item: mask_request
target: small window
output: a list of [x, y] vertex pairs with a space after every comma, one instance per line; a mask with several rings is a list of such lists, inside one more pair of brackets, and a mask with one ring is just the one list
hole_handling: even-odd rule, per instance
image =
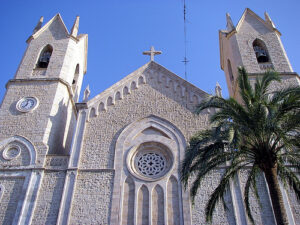
[[253, 48], [255, 52], [255, 53], [258, 63], [265, 63], [270, 62], [269, 56], [268, 53], [266, 46], [264, 42], [258, 39], [256, 39], [253, 43]]
[[47, 68], [52, 54], [53, 49], [51, 45], [47, 45], [42, 51], [39, 58], [37, 65], [37, 68]]
[[229, 59], [228, 58], [227, 63], [228, 70], [230, 81], [233, 82], [234, 80], [234, 76], [233, 75], [231, 63]]
[[77, 83], [77, 82], [79, 75], [79, 64], [77, 64], [75, 69], [73, 82], [72, 83], [72, 89], [75, 94]]

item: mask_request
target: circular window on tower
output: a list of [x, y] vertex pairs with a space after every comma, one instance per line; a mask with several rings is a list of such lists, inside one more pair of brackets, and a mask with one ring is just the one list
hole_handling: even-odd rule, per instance
[[173, 165], [173, 157], [172, 153], [168, 147], [160, 143], [154, 142], [148, 142], [140, 145], [136, 148], [132, 149], [129, 153], [127, 159], [127, 165], [130, 172], [135, 176], [140, 179], [150, 181], [154, 181], [163, 178], [171, 169]]

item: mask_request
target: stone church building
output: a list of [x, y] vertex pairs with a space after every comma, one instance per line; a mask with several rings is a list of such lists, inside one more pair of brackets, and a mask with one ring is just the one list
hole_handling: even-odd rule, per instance
[[[217, 169], [204, 180], [192, 207], [188, 191], [183, 190], [180, 180], [179, 169], [188, 140], [195, 132], [208, 126], [209, 117], [215, 110], [208, 110], [198, 115], [193, 114], [196, 105], [209, 94], [186, 81], [154, 61], [154, 55], [160, 53], [152, 49], [144, 54], [152, 56], [150, 61], [109, 88], [93, 98], [89, 99], [89, 90], [85, 89], [83, 101], [78, 101], [82, 83], [87, 67], [87, 34], [78, 34], [79, 17], [77, 17], [70, 33], [65, 26], [62, 17], [58, 14], [42, 26], [41, 20], [27, 41], [28, 46], [13, 78], [6, 83], [6, 91], [0, 110], [0, 224], [9, 224], [165, 224], [171, 225], [188, 224], [205, 224], [204, 208], [210, 194], [216, 186], [224, 168]], [[267, 13], [264, 20], [247, 8], [237, 25], [233, 24], [229, 15], [227, 15], [227, 29], [219, 31], [221, 66], [225, 74], [230, 95], [237, 98], [237, 66], [244, 66], [251, 75], [261, 74], [268, 69], [274, 69], [280, 73], [283, 79], [283, 84], [300, 84], [299, 76], [293, 71], [280, 39], [281, 34], [275, 27]], [[246, 171], [242, 171], [231, 185], [226, 199], [228, 211], [221, 204], [216, 210], [212, 224], [250, 224], [246, 216], [242, 200]], [[252, 211], [257, 224], [275, 224], [269, 196], [264, 177], [257, 181], [262, 204], [261, 208], [255, 198], [251, 199]], [[293, 194], [282, 189], [283, 195], [290, 224], [300, 224], [300, 207]], [[221, 95], [221, 87], [216, 85], [216, 94]]]

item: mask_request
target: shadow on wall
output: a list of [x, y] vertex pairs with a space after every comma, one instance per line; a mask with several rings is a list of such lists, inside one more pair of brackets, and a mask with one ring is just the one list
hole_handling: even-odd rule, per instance
[[107, 166], [109, 168], [114, 168], [115, 151], [115, 149], [116, 143], [121, 133], [128, 125], [128, 124], [124, 126], [119, 130], [117, 131], [113, 138], [109, 148], [110, 158], [110, 159]]
[[59, 21], [58, 16], [53, 23], [49, 26], [49, 29], [53, 37], [56, 40], [66, 39], [67, 37], [66, 32], [64, 32], [64, 30], [63, 26]]
[[[24, 179], [22, 179], [22, 183], [16, 182], [14, 182], [13, 186], [10, 186], [11, 191], [7, 191], [7, 193], [10, 193], [9, 200], [7, 204], [5, 215], [3, 220], [3, 224], [12, 224], [17, 207], [20, 196], [22, 193], [22, 186]], [[6, 178], [6, 180], [12, 181], [16, 178]], [[2, 196], [2, 198], [4, 197], [6, 196]], [[19, 181], [21, 181], [20, 179]], [[5, 192], [4, 193], [5, 195]]]
[[75, 122], [74, 123], [75, 116], [73, 112], [70, 104], [72, 104], [71, 101], [68, 101], [68, 105], [64, 104], [62, 99], [58, 105], [58, 109], [57, 113], [53, 116], [49, 116], [51, 123], [51, 128], [48, 140], [48, 143], [47, 143], [49, 147], [48, 154], [63, 155], [67, 155], [69, 154], [73, 133], [73, 129]]
[[[46, 172], [44, 178], [45, 179], [43, 182], [47, 183], [50, 181], [56, 185], [50, 186], [51, 190], [47, 189], [46, 190], [47, 184], [43, 184], [44, 192], [48, 192], [43, 194], [49, 196], [45, 199], [39, 199], [39, 204], [40, 208], [46, 207], [47, 209], [48, 210], [44, 210], [40, 213], [39, 217], [44, 217], [42, 218], [35, 218], [39, 221], [44, 221], [44, 223], [42, 224], [49, 225], [56, 224], [59, 212], [59, 209], [61, 201], [64, 184], [65, 178], [65, 172]], [[56, 183], [51, 179], [55, 178]]]

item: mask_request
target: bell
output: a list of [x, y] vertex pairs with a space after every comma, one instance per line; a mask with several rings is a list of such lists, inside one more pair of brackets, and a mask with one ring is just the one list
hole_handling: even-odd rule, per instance
[[51, 54], [50, 52], [44, 52], [41, 57], [39, 61], [39, 67], [42, 68], [47, 68], [48, 65], [50, 60]]
[[267, 61], [269, 61], [266, 50], [258, 46], [255, 46], [254, 48], [257, 59], [259, 63], [269, 62]]

